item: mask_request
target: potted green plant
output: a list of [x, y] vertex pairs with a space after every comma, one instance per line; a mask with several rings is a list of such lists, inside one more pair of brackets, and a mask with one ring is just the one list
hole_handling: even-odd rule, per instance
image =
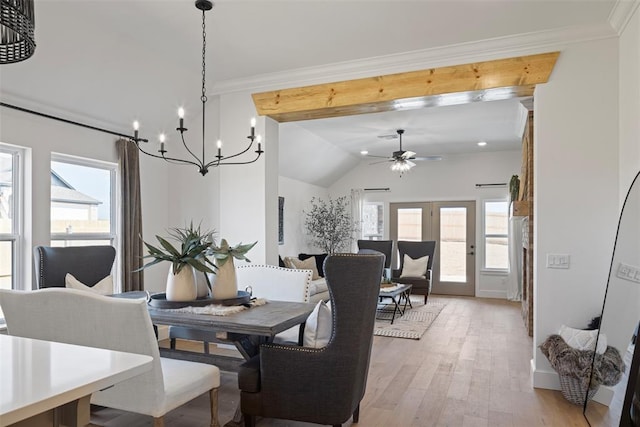
[[168, 273], [166, 297], [170, 301], [189, 301], [194, 300], [198, 297], [198, 293], [194, 271], [213, 274], [216, 272], [208, 266], [213, 264], [207, 257], [208, 252], [214, 243], [212, 231], [201, 232], [200, 226], [196, 227], [191, 223], [189, 227], [181, 228], [173, 228], [169, 230], [170, 238], [180, 243], [178, 247], [173, 245], [166, 239], [156, 235], [161, 248], [144, 242], [149, 252], [144, 258], [150, 258], [154, 259], [141, 267], [144, 269], [167, 260], [171, 265]]
[[358, 225], [353, 223], [346, 196], [342, 196], [335, 199], [329, 197], [327, 201], [313, 197], [310, 202], [311, 206], [310, 210], [306, 213], [305, 226], [313, 244], [322, 250], [326, 253], [331, 254], [342, 251], [349, 251], [354, 235], [358, 230]]
[[212, 244], [208, 251], [215, 261], [216, 273], [213, 277], [212, 290], [212, 294], [215, 299], [225, 299], [237, 297], [238, 291], [236, 274], [233, 259], [237, 259], [252, 262], [245, 256], [248, 251], [254, 247], [257, 242], [242, 245], [242, 243], [231, 247], [226, 240], [222, 239], [220, 245]]

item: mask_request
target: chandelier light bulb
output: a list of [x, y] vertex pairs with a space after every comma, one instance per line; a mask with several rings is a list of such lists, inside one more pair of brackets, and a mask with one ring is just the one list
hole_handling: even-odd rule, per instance
[[255, 127], [256, 125], [256, 118], [254, 117], [252, 117], [250, 121], [250, 125], [251, 127]]
[[166, 139], [166, 137], [164, 133], [161, 133], [159, 136], [159, 141], [162, 143], [164, 143]]
[[178, 115], [180, 119], [183, 119], [185, 114], [185, 112], [184, 108], [180, 107], [178, 110]]
[[133, 127], [134, 131], [138, 131], [139, 129], [139, 123], [137, 120], [133, 122]]
[[257, 143], [260, 144], [262, 141], [262, 137], [259, 133], [256, 138]]

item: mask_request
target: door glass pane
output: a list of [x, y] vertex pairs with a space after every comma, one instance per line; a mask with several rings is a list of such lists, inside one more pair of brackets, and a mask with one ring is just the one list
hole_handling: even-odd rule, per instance
[[466, 225], [467, 209], [463, 207], [457, 207], [453, 208], [440, 208], [440, 276], [439, 280], [442, 282], [466, 282], [466, 252], [467, 244], [466, 240], [467, 232]]
[[61, 162], [51, 161], [51, 233], [111, 233], [111, 176], [109, 170]]
[[398, 240], [411, 241], [422, 241], [422, 208], [407, 208], [403, 209], [401, 208], [397, 210], [398, 232]]

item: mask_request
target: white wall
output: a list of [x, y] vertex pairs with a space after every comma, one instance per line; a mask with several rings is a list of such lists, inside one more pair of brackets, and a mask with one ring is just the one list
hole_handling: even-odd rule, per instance
[[[0, 142], [26, 147], [31, 150], [27, 159], [28, 167], [25, 183], [31, 190], [26, 201], [28, 210], [31, 214], [31, 222], [27, 222], [21, 243], [23, 256], [26, 261], [21, 272], [24, 282], [21, 287], [29, 288], [32, 284], [33, 263], [32, 258], [32, 248], [37, 245], [50, 245], [50, 164], [52, 152], [117, 163], [115, 144], [116, 137], [6, 108], [0, 108]], [[165, 167], [154, 160], [153, 167], [141, 159], [142, 205], [145, 239], [159, 232], [166, 227], [167, 196], [166, 189], [167, 176]], [[145, 272], [147, 288], [153, 290], [153, 284], [160, 280], [164, 283], [165, 279], [152, 272]]]
[[389, 238], [389, 202], [442, 201], [476, 201], [476, 296], [506, 298], [506, 275], [487, 274], [481, 273], [480, 268], [483, 255], [481, 246], [482, 200], [491, 199], [508, 199], [508, 188], [476, 188], [475, 184], [498, 183], [508, 183], [512, 175], [520, 173], [521, 151], [483, 152], [479, 146], [476, 154], [450, 155], [438, 162], [420, 162], [408, 173], [400, 177], [395, 173], [390, 171], [388, 164], [369, 165], [370, 161], [364, 160], [359, 165], [329, 188], [331, 195], [348, 195], [352, 188], [390, 188], [390, 192], [367, 192], [364, 196], [366, 202], [384, 202], [385, 216], [385, 238]]
[[296, 256], [300, 253], [316, 253], [320, 250], [312, 246], [306, 237], [306, 233], [304, 225], [305, 217], [304, 211], [310, 210], [310, 202], [313, 197], [326, 199], [329, 193], [326, 188], [309, 184], [304, 182], [280, 176], [279, 183], [278, 195], [285, 198], [284, 207], [284, 244], [278, 246], [278, 252], [283, 258], [286, 256]]
[[[557, 375], [537, 347], [548, 335], [556, 333], [562, 324], [580, 328], [586, 326], [591, 318], [600, 313], [607, 279], [618, 215], [618, 42], [615, 38], [576, 44], [562, 50], [549, 82], [536, 87], [534, 102], [535, 117], [534, 124], [534, 243], [535, 247], [534, 262], [536, 266], [534, 274], [534, 386], [558, 388]], [[570, 268], [566, 270], [545, 268], [547, 254], [570, 254]]]
[[640, 8], [637, 8], [620, 37], [619, 52], [619, 77], [619, 113], [620, 117], [619, 126], [620, 151], [619, 155], [620, 161], [620, 205], [622, 204], [632, 180], [640, 169], [640, 41]]

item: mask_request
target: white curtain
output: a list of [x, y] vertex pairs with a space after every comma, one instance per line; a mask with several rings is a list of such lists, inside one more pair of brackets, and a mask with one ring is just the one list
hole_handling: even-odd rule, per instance
[[362, 221], [364, 200], [363, 199], [364, 193], [364, 189], [351, 189], [351, 215], [353, 227], [354, 231], [353, 232], [351, 248], [353, 253], [357, 252], [357, 240], [361, 238]]
[[514, 216], [509, 219], [509, 263], [510, 267], [507, 282], [507, 299], [513, 301], [520, 301], [522, 297], [523, 262], [523, 227], [524, 217], [516, 217]]

